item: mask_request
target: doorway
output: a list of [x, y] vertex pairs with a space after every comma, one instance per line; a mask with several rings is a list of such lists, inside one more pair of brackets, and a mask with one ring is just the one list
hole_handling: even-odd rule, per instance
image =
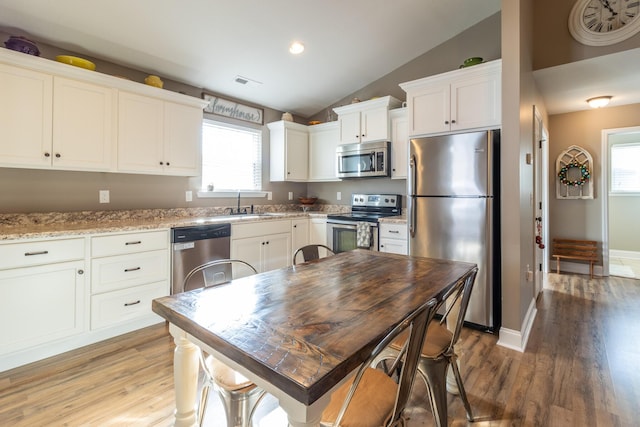
[[640, 230], [637, 226], [637, 214], [640, 210], [640, 176], [637, 165], [640, 160], [640, 127], [631, 127], [627, 128], [609, 129], [602, 130], [602, 186], [601, 191], [603, 202], [603, 276], [611, 275], [634, 278], [640, 278]]
[[544, 281], [543, 279], [548, 270], [548, 188], [548, 133], [538, 109], [534, 105], [534, 201], [534, 234], [535, 238], [534, 243], [534, 261], [533, 265], [535, 294], [534, 299], [538, 296], [542, 290]]

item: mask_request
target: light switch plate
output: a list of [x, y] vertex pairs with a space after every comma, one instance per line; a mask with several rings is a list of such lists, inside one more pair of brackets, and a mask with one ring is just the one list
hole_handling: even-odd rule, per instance
[[341, 192], [337, 192], [337, 200], [340, 201], [341, 199]]
[[189, 190], [185, 192], [185, 198], [186, 202], [191, 202], [193, 200], [192, 195], [192, 191], [189, 191]]

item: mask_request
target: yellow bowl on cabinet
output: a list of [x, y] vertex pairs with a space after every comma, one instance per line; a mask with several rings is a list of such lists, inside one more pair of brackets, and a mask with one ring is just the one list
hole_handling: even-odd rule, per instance
[[96, 69], [96, 65], [92, 62], [85, 59], [73, 56], [64, 55], [56, 56], [56, 61], [67, 64], [93, 71]]

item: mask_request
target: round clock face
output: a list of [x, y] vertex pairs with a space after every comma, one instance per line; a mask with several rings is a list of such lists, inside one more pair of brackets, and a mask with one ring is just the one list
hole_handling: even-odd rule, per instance
[[640, 0], [578, 0], [572, 9], [569, 19], [569, 29], [573, 37], [578, 41], [586, 45], [599, 46], [617, 43], [632, 36], [640, 31]]

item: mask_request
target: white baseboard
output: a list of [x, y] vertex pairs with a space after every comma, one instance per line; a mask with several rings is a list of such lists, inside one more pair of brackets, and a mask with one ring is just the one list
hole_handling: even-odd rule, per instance
[[525, 351], [531, 330], [533, 324], [537, 313], [535, 297], [531, 302], [524, 320], [523, 321], [521, 331], [518, 331], [502, 327], [499, 332], [499, 339], [497, 343], [498, 345], [521, 352]]
[[640, 252], [636, 251], [631, 251], [619, 250], [611, 249], [609, 252], [609, 257], [612, 258], [614, 257], [619, 258], [624, 258], [629, 259], [640, 260]]

